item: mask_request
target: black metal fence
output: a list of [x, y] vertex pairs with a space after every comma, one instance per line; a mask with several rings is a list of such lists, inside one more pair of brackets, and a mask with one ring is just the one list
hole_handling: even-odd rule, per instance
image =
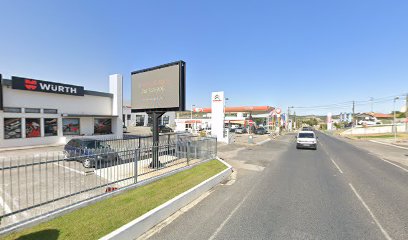
[[151, 137], [127, 137], [120, 139], [106, 139], [100, 140], [97, 148], [64, 152], [45, 153], [31, 156], [10, 157], [0, 158], [0, 190], [1, 222], [0, 229], [5, 229], [19, 222], [46, 214], [54, 210], [63, 208], [79, 202], [99, 196], [115, 190], [187, 165], [216, 157], [217, 151], [217, 143], [215, 138], [209, 137], [201, 137], [189, 135], [170, 134], [160, 136], [160, 142], [158, 146], [159, 160], [160, 164], [152, 166], [152, 152], [154, 151]]

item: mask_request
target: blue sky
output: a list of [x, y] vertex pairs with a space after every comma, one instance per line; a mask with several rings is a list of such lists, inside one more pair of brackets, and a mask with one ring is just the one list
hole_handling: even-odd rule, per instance
[[[229, 100], [228, 105], [270, 105], [285, 108], [289, 106], [318, 106], [355, 100], [366, 101], [370, 98], [389, 97], [374, 104], [374, 111], [392, 111], [392, 99], [394, 95], [408, 92], [408, 1], [322, 1], [118, 1], [0, 1], [2, 16], [0, 20], [0, 71], [6, 78], [12, 75], [82, 85], [91, 90], [108, 91], [108, 74], [119, 73], [124, 74], [125, 98], [130, 100], [130, 72], [136, 70], [182, 59], [187, 62], [187, 105], [210, 106], [210, 92], [224, 90]], [[317, 113], [351, 111], [351, 103], [328, 107], [320, 109], [294, 109], [299, 113]], [[370, 103], [362, 102], [356, 107], [356, 111], [370, 111]], [[397, 108], [405, 103], [398, 100]]]

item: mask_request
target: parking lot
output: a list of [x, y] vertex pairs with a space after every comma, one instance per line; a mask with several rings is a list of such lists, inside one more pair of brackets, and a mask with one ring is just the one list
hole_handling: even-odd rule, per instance
[[[2, 208], [0, 214], [4, 216], [1, 222], [2, 227], [46, 213], [59, 208], [73, 204], [121, 187], [176, 169], [206, 158], [211, 154], [215, 156], [215, 150], [209, 148], [217, 145], [201, 140], [194, 144], [187, 155], [186, 145], [172, 141], [167, 145], [167, 141], [163, 141], [158, 150], [159, 154], [159, 160], [161, 164], [159, 169], [149, 166], [152, 162], [152, 150], [148, 140], [140, 143], [142, 147], [138, 147], [139, 142], [132, 139], [125, 140], [110, 142], [110, 152], [113, 148], [118, 157], [114, 160], [107, 162], [100, 160], [91, 168], [85, 168], [78, 158], [67, 159], [63, 152], [63, 147], [52, 147], [7, 151], [0, 159], [0, 204]], [[103, 157], [104, 152], [98, 153]]]

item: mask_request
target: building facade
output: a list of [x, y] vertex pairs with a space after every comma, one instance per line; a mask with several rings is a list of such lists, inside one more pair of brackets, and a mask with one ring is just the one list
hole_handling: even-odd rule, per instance
[[13, 77], [9, 79], [1, 79], [0, 102], [0, 148], [11, 148], [42, 145], [65, 144], [69, 139], [85, 137], [95, 138], [106, 137], [119, 137], [123, 136], [122, 115], [122, 75], [117, 74], [109, 76], [109, 92], [99, 92], [87, 90], [80, 86], [76, 86], [60, 83], [24, 78]]

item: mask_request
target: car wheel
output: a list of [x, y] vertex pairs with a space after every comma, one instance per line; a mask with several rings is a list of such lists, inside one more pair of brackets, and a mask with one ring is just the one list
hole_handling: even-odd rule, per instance
[[88, 158], [87, 158], [83, 160], [82, 163], [83, 167], [88, 168], [92, 167], [92, 160]]

